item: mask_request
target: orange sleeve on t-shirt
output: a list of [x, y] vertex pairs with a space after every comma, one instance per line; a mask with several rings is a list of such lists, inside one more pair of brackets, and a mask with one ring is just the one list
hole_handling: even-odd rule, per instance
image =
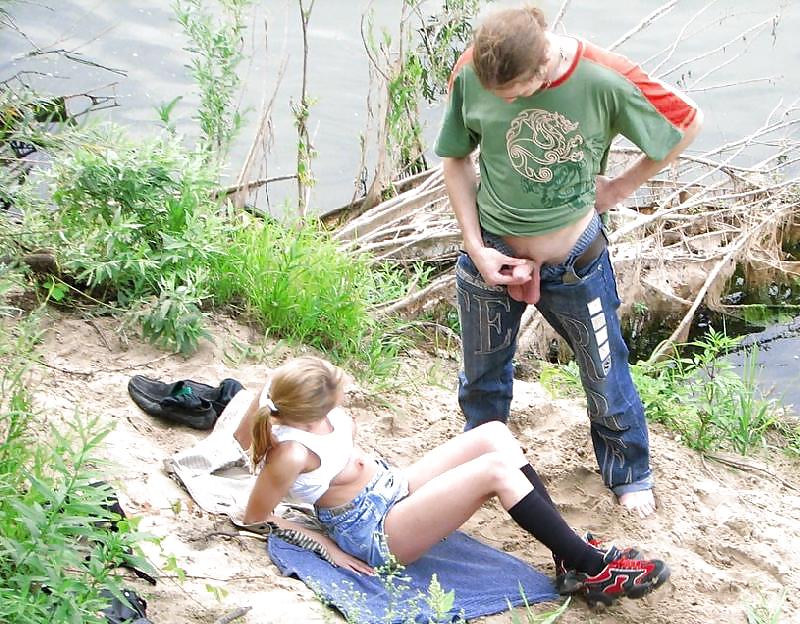
[[664, 118], [680, 130], [684, 131], [691, 125], [697, 113], [697, 109], [694, 104], [660, 81], [651, 77], [638, 65], [621, 55], [610, 52], [584, 41], [584, 57], [613, 71], [637, 87], [642, 94]]
[[471, 45], [460, 56], [453, 68], [448, 83], [448, 92], [452, 91], [455, 78], [464, 66], [472, 61], [473, 57], [473, 46]]

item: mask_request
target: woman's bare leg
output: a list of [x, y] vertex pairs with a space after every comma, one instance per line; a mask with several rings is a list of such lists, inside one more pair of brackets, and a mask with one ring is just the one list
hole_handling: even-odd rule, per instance
[[[437, 475], [427, 479], [417, 485], [406, 498], [394, 505], [386, 517], [385, 528], [389, 549], [400, 562], [408, 564], [419, 558], [434, 545], [457, 529], [476, 512], [485, 501], [496, 496], [507, 511], [534, 489], [517, 465], [519, 457], [509, 456], [499, 451], [482, 453], [477, 457], [463, 461], [473, 448], [473, 440], [463, 446], [457, 445], [451, 451], [426, 462], [440, 471]], [[441, 469], [448, 458], [457, 463], [449, 469]], [[415, 467], [427, 465], [424, 457]], [[465, 436], [480, 429], [480, 427], [463, 434]]]
[[499, 453], [506, 457], [509, 464], [518, 469], [528, 463], [517, 440], [503, 422], [493, 421], [460, 434], [431, 450], [415, 463], [403, 469], [409, 483], [409, 491], [413, 492], [432, 479], [454, 468], [488, 453]]

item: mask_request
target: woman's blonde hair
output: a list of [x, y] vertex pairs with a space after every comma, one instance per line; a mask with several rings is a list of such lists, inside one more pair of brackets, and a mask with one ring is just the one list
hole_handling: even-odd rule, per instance
[[501, 87], [517, 80], [525, 80], [532, 77], [542, 69], [546, 61], [548, 43], [544, 32], [547, 26], [543, 12], [537, 7], [526, 5], [518, 7], [493, 9], [489, 11], [482, 20], [475, 31], [473, 41], [473, 68], [483, 87], [490, 90]]
[[252, 442], [250, 450], [253, 465], [258, 466], [261, 461], [265, 459], [272, 445], [271, 418], [275, 418], [283, 423], [290, 424], [297, 424], [314, 422], [322, 419], [337, 405], [344, 382], [344, 375], [341, 369], [319, 358], [307, 356], [290, 360], [276, 369], [271, 376], [268, 393], [271, 404], [260, 407], [256, 413], [252, 427]]

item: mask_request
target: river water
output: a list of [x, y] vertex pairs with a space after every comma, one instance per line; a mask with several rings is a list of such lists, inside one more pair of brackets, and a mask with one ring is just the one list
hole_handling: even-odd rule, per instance
[[[186, 40], [168, 1], [142, 0], [132, 3], [115, 0], [39, 0], [35, 2], [3, 3], [17, 28], [0, 29], [0, 78], [24, 71], [24, 79], [39, 88], [61, 94], [98, 89], [98, 93], [114, 93], [120, 106], [98, 113], [142, 135], [152, 134], [159, 126], [156, 108], [180, 95], [171, 119], [188, 142], [195, 139], [197, 124], [193, 117], [199, 101], [186, 66], [190, 60]], [[672, 59], [658, 73], [687, 60], [687, 64], [662, 77], [669, 82], [679, 82], [707, 113], [703, 132], [692, 149], [698, 153], [746, 135], [762, 124], [770, 111], [781, 103], [787, 104], [800, 96], [800, 49], [795, 40], [800, 23], [799, 0], [681, 0], [669, 13], [621, 45], [617, 50], [653, 69], [682, 34]], [[311, 17], [308, 92], [316, 101], [310, 114], [311, 137], [318, 154], [312, 165], [317, 182], [310, 199], [313, 209], [322, 213], [347, 203], [353, 195], [360, 164], [360, 139], [367, 122], [368, 67], [359, 28], [366, 1], [316, 0]], [[241, 108], [246, 112], [244, 129], [232, 149], [228, 177], [235, 176], [248, 149], [262, 102], [277, 89], [273, 114], [272, 149], [263, 175], [278, 176], [294, 173], [296, 136], [290, 111], [291, 101], [299, 98], [302, 55], [299, 14], [296, 0], [257, 2], [248, 20], [242, 76]], [[610, 45], [665, 3], [659, 0], [570, 1], [562, 29], [604, 46]], [[765, 368], [766, 384], [782, 386], [784, 399], [800, 405], [800, 367], [797, 359], [800, 343], [797, 338], [770, 342], [772, 350], [788, 353], [788, 364]], [[375, 25], [395, 31], [401, 0], [374, 0]], [[272, 211], [279, 215], [294, 198], [294, 182], [271, 184], [266, 200]], [[44, 51], [69, 50], [76, 56], [122, 72], [116, 73], [52, 54], [27, 55], [35, 47]], [[423, 109], [426, 141], [432, 142], [440, 110], [435, 105]], [[550, 0], [539, 3], [552, 19], [562, 2]], [[285, 62], [286, 69], [278, 84], [278, 68]], [[711, 57], [699, 58], [708, 50], [718, 50]], [[761, 29], [740, 34], [761, 22]], [[754, 146], [751, 158], [760, 156]], [[780, 13], [777, 23], [769, 18]]]

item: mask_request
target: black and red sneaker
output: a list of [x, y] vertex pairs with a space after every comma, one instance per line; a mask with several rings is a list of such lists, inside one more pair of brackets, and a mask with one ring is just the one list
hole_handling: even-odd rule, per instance
[[608, 563], [601, 571], [594, 575], [590, 575], [583, 573], [576, 573], [576, 579], [580, 585], [580, 592], [591, 606], [599, 603], [609, 605], [619, 598], [624, 597], [635, 599], [640, 598], [659, 587], [668, 580], [670, 573], [668, 566], [662, 561], [657, 559], [634, 559], [628, 558], [618, 549], [612, 546], [607, 553], [605, 559]]
[[[583, 583], [576, 571], [568, 569], [565, 562], [557, 555], [553, 553], [553, 558], [555, 567], [556, 585], [557, 591], [562, 595], [568, 595], [577, 593], [583, 588]], [[590, 532], [586, 532], [583, 537], [584, 541], [586, 542], [596, 550], [603, 555], [605, 561], [608, 561], [609, 552], [613, 549], [614, 553], [612, 556], [616, 558], [641, 559], [642, 555], [640, 551], [634, 547], [628, 547], [623, 549], [619, 549], [613, 546], [606, 546]]]

